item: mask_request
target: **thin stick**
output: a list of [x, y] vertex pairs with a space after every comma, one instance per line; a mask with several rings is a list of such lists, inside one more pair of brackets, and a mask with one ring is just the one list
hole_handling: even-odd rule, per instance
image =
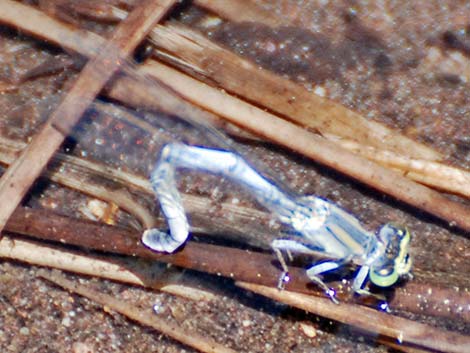
[[[338, 144], [369, 159], [393, 169], [397, 168], [409, 178], [440, 189], [470, 197], [470, 191], [465, 185], [469, 185], [470, 175], [466, 171], [430, 161], [441, 158], [438, 153], [399, 134], [381, 125], [368, 120], [340, 105], [317, 96], [291, 82], [259, 68], [245, 60], [215, 44], [191, 29], [178, 25], [158, 26], [151, 32], [151, 37], [155, 36], [154, 42], [175, 57], [172, 63], [184, 68], [184, 66], [213, 82], [217, 82], [223, 88], [279, 112], [300, 124], [319, 131], [327, 138], [335, 134], [340, 137], [333, 140]], [[214, 107], [202, 86], [190, 96], [193, 102], [213, 111]], [[173, 88], [179, 92], [184, 89], [173, 82], [179, 76], [175, 74], [172, 78], [164, 81], [173, 83]], [[167, 73], [163, 67], [157, 67], [153, 75], [161, 78]], [[172, 60], [167, 54], [163, 59]], [[214, 110], [221, 115], [220, 111]]]
[[[174, 4], [176, 0], [147, 0], [135, 9], [118, 27], [110, 40], [102, 49], [86, 66], [70, 91], [40, 131], [35, 136], [32, 141], [17, 160], [8, 169], [0, 179], [0, 199], [9, 200], [0, 207], [0, 232], [12, 213], [64, 139], [66, 135], [79, 119], [83, 113], [108, 80], [119, 68], [125, 59], [136, 47], [153, 27], [168, 11]], [[23, 18], [24, 14], [18, 14], [18, 18]]]
[[[153, 252], [142, 245], [140, 240], [141, 234], [137, 232], [115, 226], [110, 226], [94, 222], [74, 219], [45, 211], [22, 208], [18, 208], [7, 223], [6, 229], [11, 232], [27, 235], [38, 239], [54, 241], [85, 248], [125, 255], [136, 256], [147, 259], [160, 261], [213, 274], [217, 274], [230, 277], [237, 273], [243, 281], [257, 282], [256, 278], [264, 284], [276, 286], [280, 271], [273, 263], [273, 257], [269, 254], [257, 253], [207, 244], [189, 243], [181, 250], [173, 254], [166, 254]], [[291, 274], [300, 280], [303, 276], [305, 280], [302, 285], [305, 289], [308, 281], [304, 270], [297, 268], [291, 268]]]
[[440, 351], [447, 352], [462, 353], [467, 352], [470, 345], [470, 337], [434, 328], [430, 326], [367, 308], [344, 303], [336, 304], [325, 298], [316, 298], [302, 294], [285, 291], [280, 291], [273, 288], [247, 283], [237, 282], [239, 286], [270, 298], [287, 304], [334, 320], [361, 328], [375, 334], [384, 335], [402, 342]]
[[203, 337], [195, 332], [184, 330], [180, 326], [164, 320], [163, 318], [159, 317], [150, 309], [144, 310], [124, 301], [116, 299], [115, 297], [94, 290], [87, 286], [67, 280], [64, 276], [56, 272], [49, 273], [43, 269], [37, 272], [39, 276], [73, 293], [76, 293], [89, 299], [103, 306], [106, 311], [110, 309], [124, 315], [132, 320], [153, 328], [174, 339], [179, 342], [203, 352], [212, 353], [235, 353], [235, 351], [225, 347], [207, 337]]
[[[34, 242], [15, 239], [5, 236], [0, 241], [0, 257], [28, 263], [33, 265], [50, 267], [84, 275], [99, 277], [154, 289], [171, 294], [177, 295], [195, 301], [209, 301], [213, 299], [214, 295], [206, 291], [191, 287], [180, 281], [181, 273], [174, 268], [161, 271], [153, 264], [122, 259], [84, 255], [76, 251], [65, 250], [49, 245], [42, 245]], [[177, 282], [173, 280], [174, 275], [179, 278]]]
[[[55, 214], [49, 211], [18, 208], [7, 224], [6, 229], [11, 232], [27, 235], [39, 239], [48, 240], [95, 250], [132, 256], [136, 256], [152, 260], [162, 261], [186, 268], [223, 276], [237, 280], [277, 287], [280, 270], [272, 255], [212, 245], [189, 242], [179, 251], [171, 255], [152, 252], [140, 243], [140, 234], [120, 227], [79, 220]], [[415, 285], [411, 282], [411, 295], [407, 290], [407, 285], [402, 289], [396, 291], [389, 304], [393, 309], [396, 303], [401, 309], [422, 314], [428, 314], [427, 306], [438, 307], [430, 309], [429, 314], [470, 321], [470, 309], [467, 304], [470, 300], [470, 293], [463, 291], [457, 291], [446, 288], [438, 288], [429, 283], [425, 285]], [[323, 292], [316, 287], [311, 285], [311, 281], [303, 268], [291, 266], [289, 270], [291, 281], [286, 285], [286, 289], [315, 295], [324, 296]], [[351, 301], [350, 293], [338, 292], [338, 298], [342, 301]], [[450, 305], [442, 305], [445, 300], [450, 302]]]
[[339, 145], [355, 153], [365, 157], [391, 169], [396, 170], [409, 178], [429, 186], [442, 190], [470, 198], [470, 173], [466, 170], [449, 166], [441, 163], [411, 158], [388, 151], [377, 149], [373, 147], [363, 145], [353, 141], [349, 141], [332, 136], [324, 136], [328, 139], [334, 141]]
[[[5, 236], [0, 241], [0, 256], [6, 258], [12, 259], [36, 265], [50, 267], [76, 273], [100, 277], [117, 281], [158, 289], [161, 291], [180, 296], [196, 301], [209, 301], [213, 299], [213, 294], [180, 284], [181, 280], [176, 283], [172, 283], [171, 274], [169, 275], [167, 270], [160, 276], [156, 276], [156, 270], [155, 266], [134, 261], [132, 262], [114, 258], [110, 262], [109, 258], [92, 257], [88, 255], [83, 255], [75, 251], [63, 251], [56, 247], [40, 245], [30, 241], [14, 240]], [[386, 341], [385, 344], [389, 345], [391, 343]]]
[[286, 18], [277, 16], [271, 12], [266, 11], [250, 1], [242, 0], [232, 1], [234, 0], [195, 0], [194, 3], [199, 6], [215, 13], [234, 22], [256, 22], [265, 24], [273, 27], [290, 24], [290, 21]]
[[[339, 171], [394, 197], [447, 221], [450, 225], [457, 226], [465, 230], [470, 231], [469, 208], [448, 199], [436, 192], [415, 183], [392, 171], [388, 170], [347, 151], [320, 137], [273, 115], [237, 99], [205, 86], [205, 93], [213, 97], [208, 101], [213, 103], [214, 109], [225, 111], [224, 116], [232, 122], [268, 139], [288, 147], [323, 164]], [[89, 34], [82, 36], [80, 32], [74, 31], [28, 7], [22, 6], [22, 14], [28, 12], [37, 21], [34, 26], [29, 25], [29, 21], [19, 21], [20, 16], [14, 18], [7, 10], [10, 4], [18, 7], [18, 3], [7, 0], [0, 0], [0, 15], [0, 19], [36, 34], [40, 31], [40, 36], [47, 36], [51, 41], [90, 56], [103, 42], [98, 36]], [[196, 120], [203, 117], [200, 110], [186, 106], [163, 87], [155, 85], [151, 87], [139, 79], [125, 78], [115, 83], [110, 93], [113, 98], [121, 99], [130, 104], [136, 103], [170, 112], [175, 109], [174, 113], [189, 117], [197, 114]], [[177, 84], [183, 87], [186, 82], [191, 84], [179, 93], [190, 99], [191, 92], [195, 92], [204, 85], [178, 72]], [[229, 116], [229, 111], [236, 111], [237, 116]], [[42, 31], [42, 28], [48, 28], [51, 32]], [[93, 37], [93, 42], [88, 42], [87, 38]]]
[[[156, 26], [150, 34], [154, 44], [166, 53], [162, 58], [190, 73], [195, 71], [199, 77], [205, 77], [208, 82], [214, 82], [226, 90], [278, 113], [296, 123], [314, 130], [339, 136], [381, 149], [393, 151], [402, 155], [417, 159], [436, 160], [442, 157], [438, 152], [403, 135], [396, 132], [377, 122], [371, 121], [337, 103], [309, 92], [303, 87], [259, 67], [247, 60], [240, 57], [209, 40], [202, 35], [184, 26], [171, 24], [164, 26]], [[202, 98], [197, 100], [199, 104], [203, 101]]]
[[[396, 132], [381, 124], [365, 119], [360, 115], [336, 103], [306, 91], [303, 87], [263, 69], [210, 41], [200, 34], [184, 26], [171, 24], [166, 26], [155, 26], [150, 35], [155, 45], [165, 51], [162, 55], [163, 59], [191, 73], [196, 72], [199, 77], [203, 76], [210, 82], [217, 82], [222, 88], [248, 100], [257, 102], [299, 124], [324, 133], [334, 134], [379, 148], [397, 152], [408, 157], [435, 160], [443, 158], [439, 153]], [[228, 3], [208, 1], [209, 5], [221, 10], [225, 6], [228, 12], [235, 11], [256, 13], [256, 6], [247, 2]], [[113, 13], [118, 15], [122, 19], [126, 18], [127, 12], [115, 8]], [[202, 106], [204, 101], [202, 97], [197, 103]]]

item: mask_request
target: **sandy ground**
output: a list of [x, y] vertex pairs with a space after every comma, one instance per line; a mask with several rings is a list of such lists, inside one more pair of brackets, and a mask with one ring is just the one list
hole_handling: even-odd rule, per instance
[[[207, 14], [190, 6], [178, 16], [179, 20], [199, 29], [244, 56], [317, 92], [363, 114], [367, 118], [379, 121], [439, 150], [452, 165], [470, 168], [470, 96], [468, 85], [470, 78], [470, 4], [466, 1], [341, 1], [279, 1], [258, 1], [266, 9], [292, 18], [292, 26], [274, 29], [257, 24], [220, 23], [207, 28]], [[206, 335], [240, 352], [384, 352], [388, 350], [353, 329], [302, 312], [238, 289], [229, 280], [183, 271], [180, 276], [192, 279], [196, 286], [217, 294], [212, 302], [197, 302], [139, 288], [71, 274], [70, 278], [142, 306], [159, 308], [155, 314]], [[37, 267], [2, 259], [0, 266], [0, 350], [6, 352], [192, 352], [189, 348], [116, 314], [109, 314], [90, 301], [62, 290], [36, 277]], [[310, 161], [277, 147], [255, 144], [249, 147], [251, 156], [261, 162], [283, 183], [300, 194], [317, 194], [336, 202], [356, 215], [370, 230], [390, 220], [407, 225], [414, 235], [411, 251], [416, 268], [427, 275], [415, 279], [424, 285], [428, 281], [468, 292], [468, 275], [470, 268], [470, 241], [467, 235], [449, 228], [440, 222], [390, 199]], [[48, 46], [0, 25], [0, 105], [3, 117], [0, 126], [1, 135], [26, 141], [50, 112], [75, 75], [70, 68], [32, 77], [19, 83], [30, 70], [46, 63], [67, 59], [60, 49]], [[146, 174], [161, 144], [150, 142], [136, 130], [121, 127], [108, 117], [90, 115], [81, 124], [78, 144], [63, 147], [82, 157], [96, 159], [115, 167]], [[48, 208], [77, 217], [84, 217], [82, 210], [89, 200], [84, 196], [45, 182], [37, 187], [25, 202], [28, 206]], [[235, 200], [254, 206], [248, 194], [227, 182], [204, 176], [184, 174], [180, 186], [184, 191], [214, 198], [218, 200]], [[400, 314], [468, 335], [470, 327], [466, 322]], [[123, 225], [132, 223], [128, 216], [121, 214], [116, 217]], [[187, 128], [179, 126], [170, 126], [176, 134]]]

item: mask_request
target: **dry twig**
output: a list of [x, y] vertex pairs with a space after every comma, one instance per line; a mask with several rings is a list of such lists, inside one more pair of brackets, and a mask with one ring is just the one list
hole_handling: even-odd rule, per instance
[[[209, 40], [202, 35], [184, 26], [170, 24], [165, 26], [158, 25], [151, 31], [150, 36], [154, 44], [166, 54], [162, 58], [190, 73], [196, 72], [197, 76], [206, 78], [208, 82], [214, 82], [224, 89], [275, 112], [298, 124], [319, 132], [332, 134], [378, 148], [393, 151], [402, 155], [427, 160], [437, 160], [441, 158], [439, 153], [396, 132], [379, 123], [371, 121], [337, 103], [308, 92], [305, 88], [259, 67]], [[205, 103], [204, 90], [198, 98], [196, 103], [212, 111], [213, 101]]]
[[[44, 245], [34, 242], [15, 239], [5, 236], [0, 241], [0, 257], [11, 259], [39, 266], [44, 266], [90, 276], [94, 276], [145, 287], [155, 289], [195, 301], [208, 301], [213, 299], [213, 294], [192, 287], [181, 280], [181, 273], [175, 269], [163, 269], [147, 262], [126, 259], [85, 255], [76, 251], [66, 250], [48, 245]], [[177, 277], [178, 281], [172, 280]]]
[[[280, 271], [272, 255], [207, 244], [189, 242], [179, 251], [171, 255], [152, 252], [140, 243], [140, 234], [123, 228], [92, 222], [73, 219], [47, 211], [18, 208], [7, 224], [6, 229], [11, 232], [27, 235], [39, 239], [48, 240], [95, 250], [138, 257], [170, 263], [182, 267], [235, 279], [236, 280], [276, 287]], [[407, 289], [407, 285], [396, 291], [390, 302], [392, 309], [397, 305], [400, 309], [421, 314], [437, 315], [470, 321], [470, 309], [467, 305], [470, 299], [470, 294], [467, 292], [435, 287], [428, 283], [424, 286], [415, 285], [411, 281], [411, 296]], [[324, 296], [323, 292], [316, 287], [311, 285], [311, 281], [307, 276], [304, 269], [292, 266], [289, 270], [292, 280], [285, 286], [289, 290], [296, 291], [315, 295]], [[339, 290], [338, 297], [343, 301], [351, 301], [351, 294]], [[346, 284], [342, 289], [350, 287]], [[446, 300], [450, 304], [444, 306]]]
[[[155, 267], [151, 266], [151, 271], [140, 263], [136, 266], [116, 259], [108, 260], [82, 255], [76, 252], [65, 252], [50, 246], [39, 245], [21, 240], [14, 240], [4, 237], [0, 242], [0, 256], [43, 266], [49, 266], [73, 272], [97, 276], [159, 289], [174, 294], [186, 296], [190, 295], [191, 300], [211, 300], [207, 293], [172, 284], [168, 284], [166, 280], [160, 277], [156, 278]], [[280, 300], [287, 303], [329, 318], [372, 331], [372, 332], [395, 336], [399, 333], [390, 327], [390, 320], [402, 330], [409, 334], [409, 327], [413, 328], [412, 333], [419, 329], [424, 329], [421, 324], [417, 329], [414, 322], [398, 318], [365, 308], [343, 304], [339, 306], [331, 303], [328, 299], [296, 296], [292, 293], [285, 292], [281, 293], [276, 289], [269, 289], [264, 287], [260, 294], [267, 295], [266, 293], [280, 293]], [[456, 338], [447, 336], [445, 332], [435, 330], [438, 334], [438, 339], [449, 338]], [[24, 223], [34, 221], [34, 213], [29, 213]], [[259, 292], [260, 287], [250, 284], [248, 289]], [[224, 248], [218, 248], [216, 252], [220, 255], [225, 253]], [[241, 278], [240, 273], [235, 272], [231, 275], [236, 278]], [[384, 318], [387, 318], [385, 329], [381, 326]], [[206, 258], [207, 265], [211, 266], [211, 258]], [[57, 223], [52, 221], [52, 226], [56, 229]], [[426, 333], [433, 329], [426, 326]], [[310, 303], [318, 303], [321, 310], [316, 306]], [[408, 336], [404, 336], [403, 341], [409, 340]], [[381, 341], [388, 345], [394, 342]], [[416, 344], [416, 333], [412, 341]], [[294, 302], [286, 302], [286, 298]], [[62, 230], [58, 229], [59, 237]], [[84, 228], [90, 228], [86, 223]], [[443, 296], [448, 299], [448, 293]], [[116, 238], [108, 239], [111, 242]], [[255, 257], [260, 255], [250, 254]], [[11, 219], [15, 218], [15, 213]]]
[[37, 272], [39, 276], [73, 293], [76, 293], [89, 299], [103, 306], [104, 310], [108, 311], [112, 310], [118, 312], [127, 317], [144, 325], [149, 326], [178, 341], [186, 345], [197, 349], [202, 352], [213, 353], [235, 353], [234, 350], [224, 347], [211, 339], [200, 335], [195, 332], [191, 332], [184, 330], [178, 325], [166, 321], [162, 318], [157, 316], [153, 311], [149, 309], [145, 310], [124, 301], [116, 299], [115, 297], [94, 290], [87, 286], [67, 280], [64, 276], [55, 272], [49, 273], [43, 269]]
[[[397, 169], [409, 178], [438, 189], [470, 197], [470, 191], [466, 186], [470, 180], [470, 173], [462, 169], [450, 167], [435, 161], [442, 158], [437, 152], [387, 128], [380, 124], [365, 119], [360, 115], [337, 104], [308, 92], [302, 87], [262, 69], [215, 44], [199, 34], [183, 26], [169, 25], [156, 27], [150, 34], [156, 45], [169, 52], [172, 57], [165, 54], [164, 59], [190, 72], [196, 71], [197, 75], [206, 77], [208, 82], [215, 82], [223, 88], [247, 99], [253, 101], [281, 114], [306, 127], [320, 131], [323, 136], [343, 147], [391, 169]], [[202, 85], [192, 94], [178, 83], [179, 74], [169, 71], [166, 67], [150, 62], [148, 70], [152, 75], [161, 79], [196, 104], [223, 116], [230, 115], [230, 111], [224, 113], [217, 109], [212, 97], [206, 93], [207, 89]], [[234, 111], [231, 115], [243, 115], [241, 111]]]
[[302, 294], [276, 290], [276, 289], [263, 286], [239, 282], [238, 285], [244, 288], [273, 299], [315, 314], [330, 318], [334, 320], [361, 328], [375, 334], [383, 335], [404, 343], [439, 351], [461, 353], [467, 352], [470, 344], [470, 337], [438, 329], [419, 323], [385, 313], [378, 312], [368, 308], [355, 306], [347, 304], [334, 304], [330, 300], [323, 298], [316, 298]]
[[273, 27], [277, 26], [290, 24], [290, 22], [287, 18], [276, 16], [271, 12], [265, 11], [261, 8], [251, 1], [243, 0], [234, 1], [230, 0], [194, 0], [195, 4], [219, 15], [232, 21], [239, 22], [247, 21], [248, 22], [256, 22], [265, 24]]
[[[200, 77], [205, 77], [209, 83], [215, 82], [226, 90], [262, 105], [278, 113], [299, 124], [325, 134], [333, 134], [379, 148], [396, 152], [406, 156], [428, 160], [437, 160], [443, 157], [439, 153], [427, 147], [389, 129], [381, 124], [365, 119], [360, 115], [338, 104], [308, 92], [302, 87], [290, 81], [264, 70], [209, 40], [200, 34], [183, 26], [170, 24], [165, 26], [156, 26], [150, 34], [153, 43], [165, 52], [161, 52], [162, 59], [191, 73], [195, 72]], [[220, 10], [225, 6], [228, 11], [235, 11], [238, 6], [252, 10], [257, 6], [245, 2], [233, 4], [208, 1], [208, 5], [213, 6]], [[209, 107], [205, 103], [205, 97], [201, 96], [195, 103], [211, 110], [213, 105], [209, 102]], [[123, 19], [128, 15], [125, 11], [115, 9], [113, 13]]]
[[466, 170], [446, 165], [441, 163], [419, 159], [414, 159], [388, 151], [378, 149], [369, 146], [365, 146], [353, 141], [345, 140], [331, 135], [326, 137], [337, 142], [341, 146], [355, 153], [365, 157], [391, 169], [396, 170], [409, 178], [434, 188], [460, 195], [470, 198], [470, 173]]

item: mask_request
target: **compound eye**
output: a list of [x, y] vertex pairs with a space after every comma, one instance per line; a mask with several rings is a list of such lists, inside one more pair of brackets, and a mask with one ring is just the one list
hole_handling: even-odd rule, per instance
[[388, 287], [393, 285], [397, 282], [399, 277], [398, 274], [393, 267], [385, 267], [378, 270], [371, 270], [370, 275], [370, 279], [373, 284], [380, 287]]

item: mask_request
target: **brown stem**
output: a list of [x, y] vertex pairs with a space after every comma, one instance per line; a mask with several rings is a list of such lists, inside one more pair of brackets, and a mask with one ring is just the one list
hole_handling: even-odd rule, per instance
[[[55, 214], [49, 211], [18, 208], [12, 216], [6, 226], [6, 230], [40, 239], [53, 241], [85, 248], [167, 262], [182, 267], [235, 279], [241, 281], [276, 287], [281, 272], [273, 255], [213, 245], [189, 242], [180, 250], [171, 255], [152, 252], [143, 246], [140, 241], [140, 234], [134, 231], [88, 221], [73, 219]], [[420, 314], [442, 316], [470, 321], [470, 307], [458, 303], [470, 303], [470, 294], [466, 292], [456, 292], [450, 289], [440, 288], [428, 284], [424, 286], [414, 285], [411, 281], [402, 289], [396, 290], [389, 306], [399, 308]], [[322, 292], [311, 283], [303, 268], [289, 267], [290, 275], [292, 279], [286, 286], [288, 290], [324, 296]], [[435, 301], [436, 308], [429, 308], [423, 305], [423, 293], [440, 293], [438, 298], [444, 298], [455, 301], [444, 307]], [[338, 296], [341, 301], [351, 301], [351, 294], [339, 292]], [[410, 286], [412, 295], [406, 290]]]
[[315, 298], [297, 293], [291, 293], [287, 291], [279, 291], [275, 289], [247, 283], [238, 283], [241, 287], [269, 297], [276, 300], [301, 309], [367, 330], [368, 331], [395, 339], [401, 342], [439, 351], [461, 353], [467, 352], [470, 344], [470, 337], [439, 329], [420, 323], [367, 308], [348, 304], [342, 304], [336, 305], [327, 299], [323, 298]]
[[[53, 215], [49, 212], [17, 209], [7, 226], [13, 230], [27, 232], [32, 236], [34, 231], [40, 230], [52, 240], [83, 246], [92, 242], [95, 248], [110, 248], [114, 252], [120, 252], [124, 250], [129, 254], [133, 253], [170, 262], [179, 265], [185, 265], [195, 269], [204, 269], [237, 279], [242, 278], [251, 278], [255, 283], [266, 282], [273, 282], [264, 276], [273, 276], [273, 273], [269, 274], [270, 264], [261, 254], [253, 253], [243, 255], [244, 251], [213, 246], [188, 243], [184, 249], [172, 256], [160, 257], [156, 254], [143, 249], [136, 241], [132, 241], [130, 237], [135, 234], [126, 231], [87, 222], [69, 219], [65, 217]], [[329, 299], [312, 297], [246, 283], [242, 287], [270, 297], [277, 300], [334, 320], [365, 329], [373, 333], [382, 335], [408, 343], [424, 347], [430, 347], [451, 352], [463, 352], [462, 348], [467, 344], [469, 339], [458, 334], [437, 329], [409, 320], [383, 313], [356, 305], [347, 304], [335, 305]], [[382, 338], [381, 343], [389, 344], [389, 340]], [[293, 276], [297, 276], [301, 273], [294, 269]], [[17, 217], [18, 210], [25, 213]], [[262, 266], [249, 269], [245, 266]], [[45, 229], [45, 224], [49, 225], [50, 229]], [[227, 262], [227, 258], [234, 259]], [[294, 282], [299, 279], [294, 277]], [[101, 230], [101, 234], [95, 232]]]
[[[300, 125], [322, 133], [332, 134], [378, 148], [393, 151], [402, 155], [420, 159], [435, 160], [443, 158], [438, 152], [403, 135], [379, 123], [366, 119], [359, 114], [337, 103], [309, 92], [303, 87], [289, 80], [284, 79], [273, 73], [260, 68], [256, 65], [209, 40], [202, 35], [184, 26], [171, 24], [164, 26], [156, 26], [150, 34], [153, 43], [166, 53], [162, 59], [198, 77], [202, 77], [208, 82], [215, 83], [226, 90], [257, 104], [263, 106]], [[198, 99], [198, 104], [203, 106], [204, 99]]]
[[85, 254], [79, 251], [73, 251], [60, 245], [44, 244], [38, 241], [24, 240], [4, 236], [0, 241], [0, 257], [23, 262], [34, 265], [58, 269], [84, 275], [109, 279], [114, 281], [146, 287], [186, 298], [195, 301], [209, 301], [215, 299], [213, 294], [197, 288], [192, 277], [182, 275], [181, 270], [175, 267], [169, 268], [164, 265], [157, 267], [154, 261], [145, 261], [135, 258], [110, 257], [109, 255]]
[[290, 23], [289, 20], [284, 17], [279, 17], [270, 12], [264, 10], [251, 1], [243, 0], [231, 1], [233, 0], [195, 0], [194, 3], [199, 6], [217, 14], [222, 17], [235, 22], [256, 22], [265, 24], [273, 27], [281, 25], [286, 25]]
[[470, 311], [467, 306], [470, 302], [470, 294], [457, 287], [446, 288], [436, 285], [430, 285], [411, 281], [401, 288], [396, 288], [394, 293], [393, 304], [395, 309], [412, 312], [416, 312], [416, 308], [421, 308], [430, 316], [442, 316], [443, 312], [453, 313], [449, 317], [458, 320], [463, 320], [470, 323]]
[[[201, 244], [189, 242], [179, 251], [173, 254], [156, 253], [144, 247], [140, 241], [140, 234], [134, 231], [114, 226], [113, 227], [95, 222], [79, 220], [55, 214], [48, 211], [18, 208], [7, 223], [6, 230], [40, 239], [54, 241], [100, 251], [122, 254], [167, 262], [179, 266], [213, 274], [219, 274], [227, 277], [236, 276], [242, 280], [253, 282], [259, 281], [267, 285], [276, 286], [280, 272], [274, 264], [274, 259], [271, 255], [206, 244]], [[308, 281], [303, 270], [296, 268], [292, 268], [292, 275], [298, 278], [304, 278], [303, 283], [293, 284], [294, 287], [302, 287], [307, 290], [306, 285]], [[226, 259], [235, 259], [230, 262]], [[212, 256], [216, 254], [221, 256]]]
[[411, 158], [388, 151], [378, 149], [352, 141], [341, 139], [336, 136], [326, 135], [326, 138], [355, 153], [367, 158], [391, 169], [396, 170], [409, 178], [422, 184], [430, 186], [436, 189], [464, 196], [470, 199], [470, 172], [467, 170], [450, 166], [442, 163], [426, 160]]

